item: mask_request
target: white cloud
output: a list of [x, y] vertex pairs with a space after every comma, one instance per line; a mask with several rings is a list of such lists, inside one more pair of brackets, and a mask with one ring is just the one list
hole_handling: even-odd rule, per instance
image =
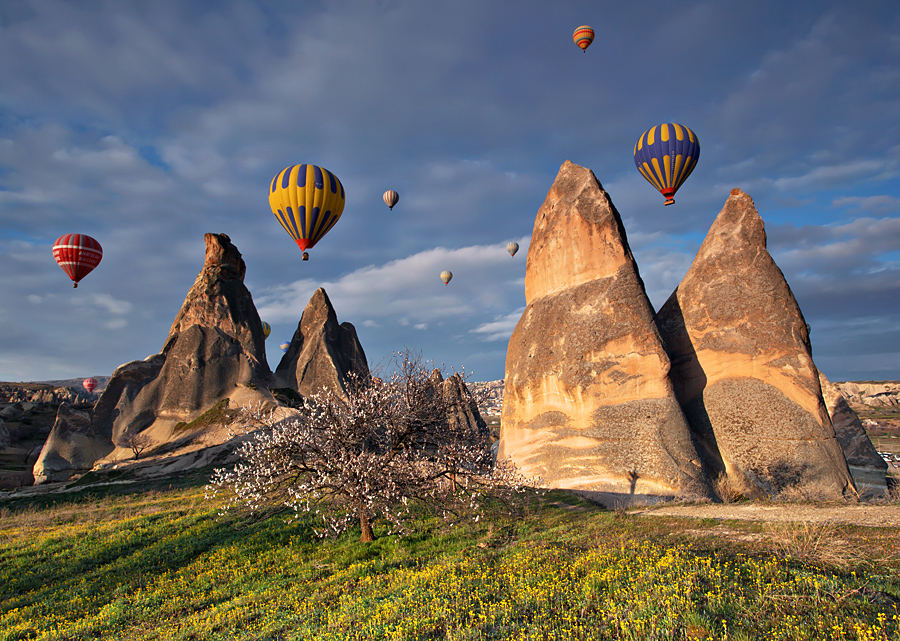
[[[115, 299], [110, 294], [93, 294], [90, 299], [95, 305], [101, 307], [111, 314], [116, 315], [123, 315], [129, 313], [132, 309], [132, 303], [128, 301]], [[117, 325], [117, 327], [122, 327], [125, 325]]]
[[471, 333], [482, 334], [481, 340], [488, 342], [501, 340], [508, 341], [523, 313], [525, 308], [523, 307], [507, 315], [501, 316], [490, 322], [484, 323], [471, 330]]

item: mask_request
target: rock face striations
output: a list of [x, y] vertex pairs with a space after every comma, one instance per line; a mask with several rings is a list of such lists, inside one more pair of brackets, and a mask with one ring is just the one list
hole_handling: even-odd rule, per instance
[[716, 219], [684, 279], [658, 313], [656, 320], [672, 361], [674, 387], [712, 474], [727, 480], [732, 489], [749, 496], [835, 498], [852, 489], [850, 476], [823, 400], [817, 371], [812, 358], [807, 326], [789, 286], [766, 249], [765, 227], [749, 196], [735, 188]]
[[669, 379], [670, 362], [653, 321], [653, 312], [628, 245], [620, 216], [591, 171], [567, 161], [562, 167], [537, 215], [527, 260], [525, 288], [527, 306], [512, 335], [507, 354], [499, 458], [510, 457], [526, 476], [540, 476], [548, 486], [590, 492], [610, 502], [635, 497], [708, 496], [710, 491], [700, 459], [692, 443], [689, 429]]
[[291, 388], [303, 396], [308, 396], [324, 389], [329, 389], [341, 396], [347, 396], [347, 375], [353, 372], [365, 380], [370, 374], [365, 354], [356, 334], [355, 328], [350, 322], [338, 323], [336, 313], [324, 289], [319, 287], [313, 294], [303, 313], [287, 350], [276, 369], [275, 375], [280, 385]]

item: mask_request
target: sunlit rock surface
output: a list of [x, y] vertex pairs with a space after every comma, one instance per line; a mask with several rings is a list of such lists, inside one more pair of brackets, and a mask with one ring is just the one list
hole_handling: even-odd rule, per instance
[[735, 188], [718, 215], [687, 274], [657, 315], [657, 322], [673, 364], [672, 380], [712, 474], [724, 475], [731, 487], [751, 496], [823, 499], [854, 493], [851, 478], [822, 397], [817, 370], [811, 355], [808, 329], [800, 309], [782, 273], [768, 253], [763, 222], [748, 195]]
[[653, 320], [653, 312], [627, 242], [622, 221], [610, 199], [590, 170], [566, 161], [537, 214], [527, 260], [525, 287], [527, 306], [510, 340], [507, 355], [499, 458], [511, 457], [526, 476], [540, 476], [549, 487], [587, 491], [607, 502], [686, 496], [708, 496], [709, 485], [669, 378], [670, 363]]

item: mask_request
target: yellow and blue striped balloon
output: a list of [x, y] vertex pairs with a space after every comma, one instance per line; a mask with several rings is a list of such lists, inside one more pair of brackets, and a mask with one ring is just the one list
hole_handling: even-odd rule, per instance
[[271, 332], [271, 328], [270, 324], [264, 321], [262, 321], [262, 327], [264, 338], [264, 340], [268, 338]]
[[682, 125], [671, 123], [665, 123], [648, 129], [637, 141], [634, 151], [634, 161], [637, 168], [648, 182], [652, 184], [666, 198], [665, 205], [673, 204], [675, 193], [694, 169], [698, 161], [700, 150], [698, 138], [692, 130]]
[[316, 165], [301, 164], [288, 167], [277, 174], [270, 184], [269, 203], [274, 215], [302, 251], [311, 248], [331, 229], [341, 216], [345, 203], [345, 194], [343, 186], [334, 174]]

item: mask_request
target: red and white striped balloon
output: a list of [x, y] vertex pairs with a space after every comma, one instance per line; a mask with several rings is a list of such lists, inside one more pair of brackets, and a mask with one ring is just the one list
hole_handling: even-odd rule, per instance
[[84, 379], [82, 384], [84, 388], [89, 394], [93, 394], [93, 392], [98, 386], [98, 382], [96, 378], [91, 377]]
[[74, 282], [73, 287], [77, 287], [79, 281], [94, 269], [102, 259], [102, 248], [98, 241], [91, 237], [81, 234], [66, 234], [57, 239], [53, 246], [53, 255], [55, 260]]

